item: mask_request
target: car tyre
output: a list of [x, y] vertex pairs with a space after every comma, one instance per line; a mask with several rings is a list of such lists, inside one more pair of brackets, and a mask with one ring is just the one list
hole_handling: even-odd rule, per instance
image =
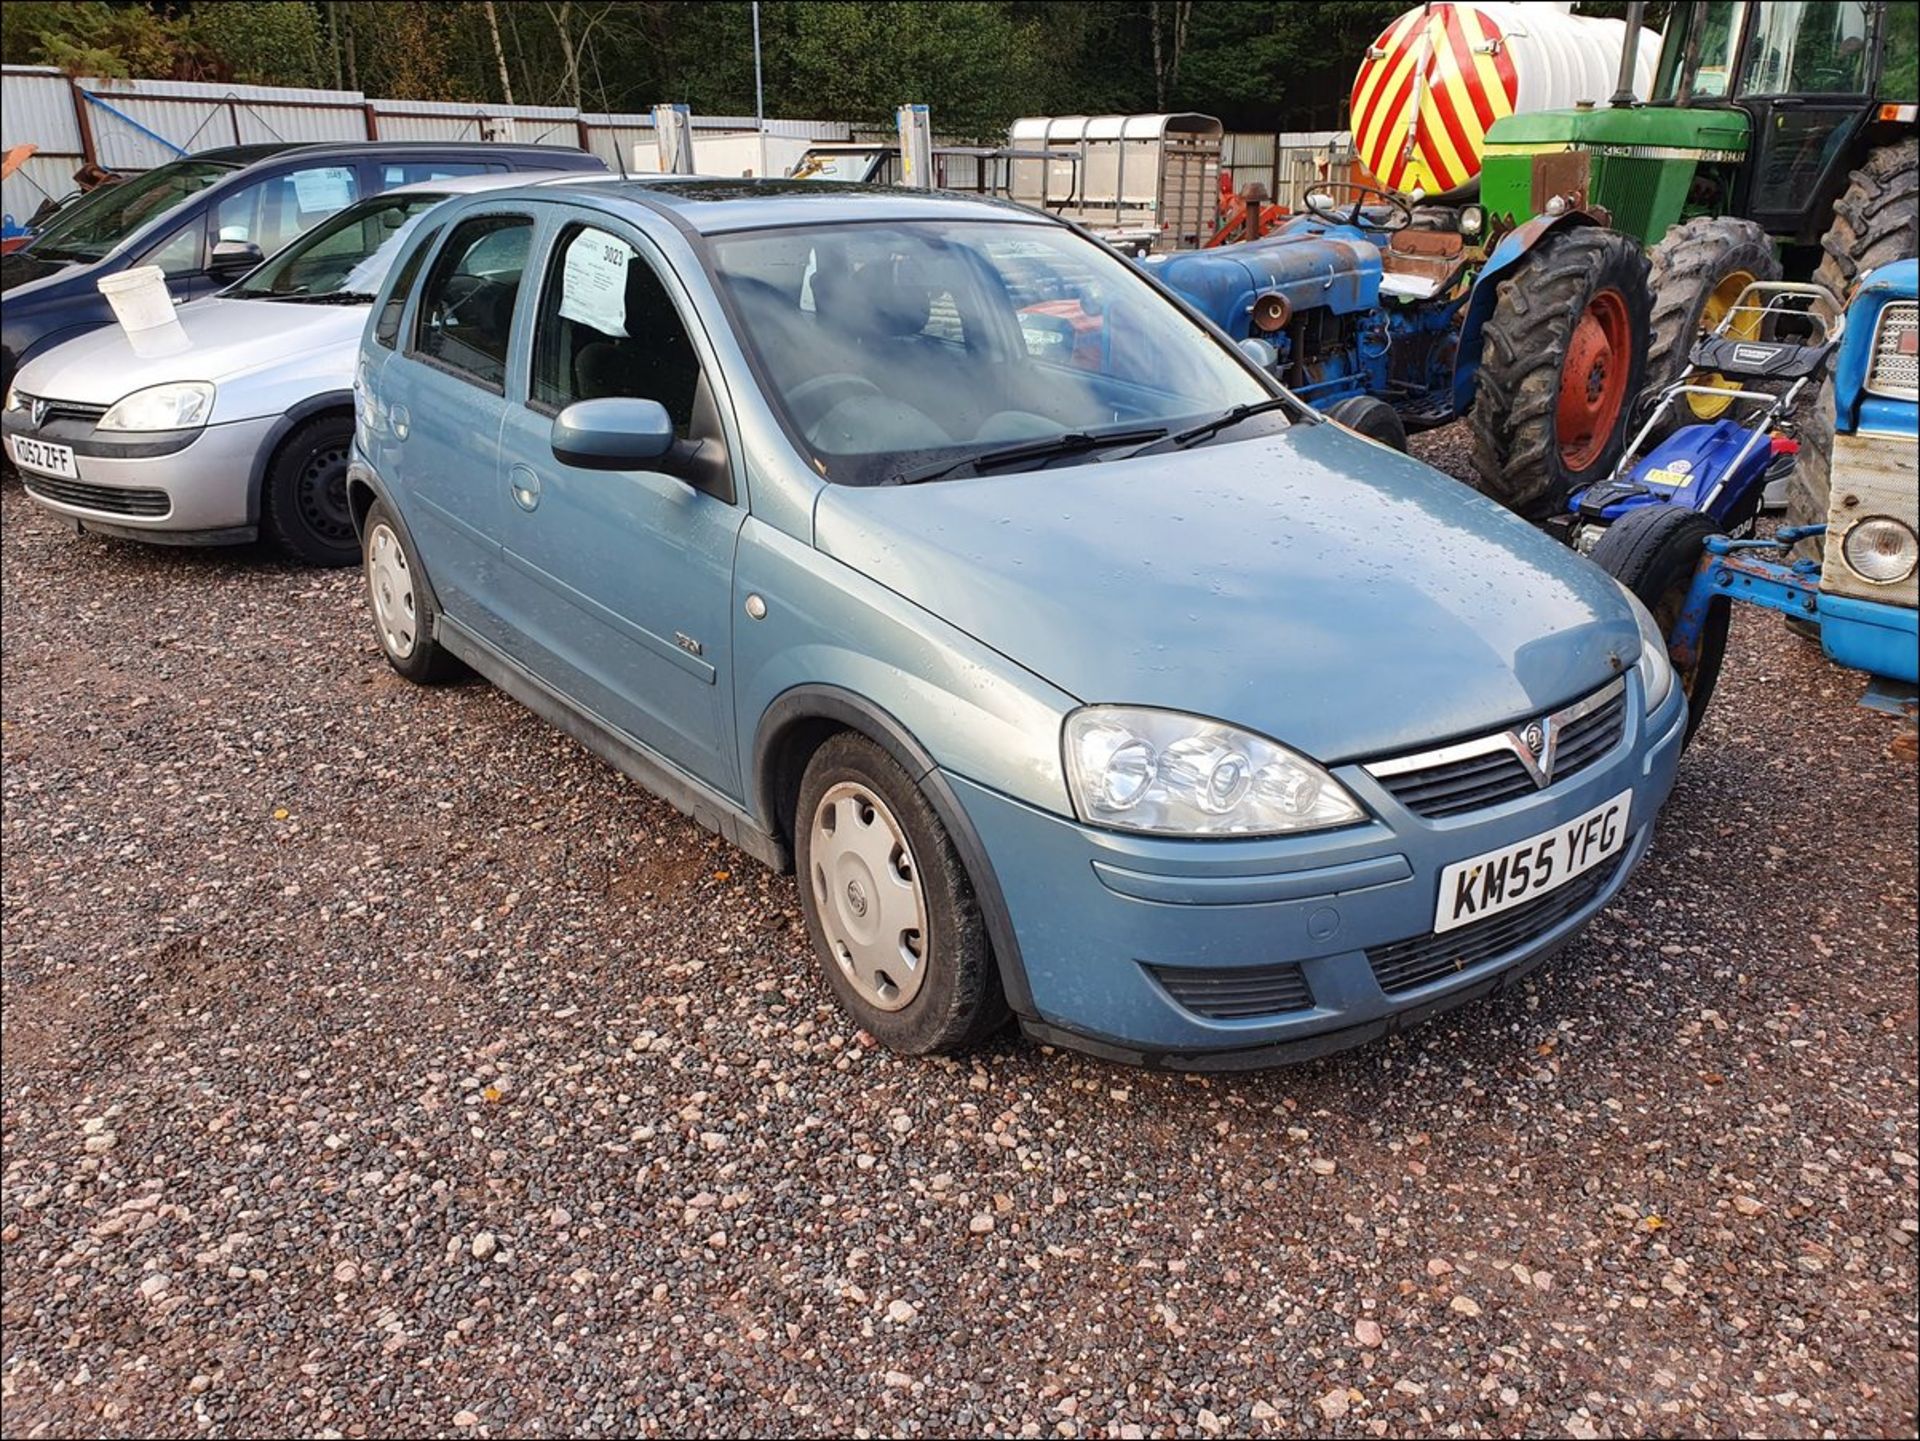
[[[1610, 526], [1596, 544], [1590, 558], [1634, 593], [1652, 615], [1664, 636], [1673, 632], [1708, 538], [1723, 533], [1705, 514], [1677, 506], [1659, 505], [1637, 510]], [[1688, 699], [1689, 711], [1685, 743], [1690, 743], [1704, 716], [1724, 660], [1731, 618], [1730, 601], [1718, 598], [1711, 603], [1702, 633], [1699, 655], [1686, 664], [1674, 657], [1675, 677]]]
[[323, 415], [297, 427], [276, 452], [267, 470], [262, 509], [263, 530], [277, 547], [292, 558], [314, 566], [341, 567], [356, 563], [362, 557], [346, 490], [354, 423], [351, 414]]
[[463, 676], [466, 668], [435, 639], [436, 608], [416, 556], [401, 527], [382, 502], [375, 502], [366, 514], [362, 528], [363, 570], [367, 586], [369, 610], [381, 650], [394, 670], [407, 679], [421, 685], [442, 684]]
[[915, 782], [881, 747], [862, 735], [842, 731], [818, 747], [803, 775], [793, 821], [796, 871], [807, 927], [829, 987], [852, 1019], [892, 1050], [917, 1055], [955, 1052], [976, 1043], [1003, 1025], [1009, 1014], [974, 887], [941, 822]]

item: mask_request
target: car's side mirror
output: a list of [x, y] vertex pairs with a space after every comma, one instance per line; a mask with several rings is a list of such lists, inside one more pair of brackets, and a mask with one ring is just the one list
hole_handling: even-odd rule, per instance
[[215, 243], [210, 257], [209, 272], [217, 276], [240, 276], [263, 262], [264, 256], [261, 247], [251, 241], [221, 240]]
[[554, 456], [563, 463], [587, 469], [614, 470], [648, 469], [670, 471], [676, 440], [673, 423], [664, 406], [655, 400], [623, 397], [610, 397], [573, 402], [558, 414], [552, 424], [551, 445]]

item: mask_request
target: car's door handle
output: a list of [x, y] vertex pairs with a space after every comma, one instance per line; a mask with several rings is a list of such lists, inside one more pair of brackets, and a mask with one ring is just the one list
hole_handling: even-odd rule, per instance
[[509, 472], [509, 486], [514, 502], [524, 511], [531, 512], [537, 508], [541, 492], [541, 483], [537, 475], [529, 468], [523, 465], [514, 465]]

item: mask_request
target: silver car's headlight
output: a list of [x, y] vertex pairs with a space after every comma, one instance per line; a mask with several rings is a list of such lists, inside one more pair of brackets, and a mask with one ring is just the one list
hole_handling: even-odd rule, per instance
[[211, 383], [194, 381], [162, 384], [134, 392], [117, 401], [97, 423], [96, 430], [149, 431], [188, 429], [204, 425], [212, 409], [215, 389]]
[[16, 387], [10, 385], [6, 390], [4, 398], [4, 410], [9, 412], [22, 409], [23, 405]]
[[1168, 835], [1271, 835], [1350, 825], [1365, 820], [1365, 811], [1322, 767], [1272, 741], [1217, 721], [1166, 710], [1098, 705], [1073, 712], [1065, 722], [1064, 744], [1071, 794], [1078, 817], [1091, 824]]
[[1635, 594], [1622, 583], [1620, 587], [1633, 612], [1640, 631], [1641, 653], [1636, 665], [1645, 698], [1645, 710], [1650, 714], [1657, 710], [1668, 698], [1674, 682], [1674, 671], [1669, 657], [1668, 644], [1655, 619]]

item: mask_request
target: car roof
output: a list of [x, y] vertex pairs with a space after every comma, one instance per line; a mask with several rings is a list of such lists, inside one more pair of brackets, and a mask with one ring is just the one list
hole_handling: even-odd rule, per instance
[[616, 209], [622, 201], [670, 216], [679, 227], [702, 235], [800, 225], [897, 220], [982, 220], [1008, 222], [1057, 223], [1041, 213], [1005, 200], [947, 192], [819, 181], [674, 176], [596, 177], [569, 186], [573, 195]]

